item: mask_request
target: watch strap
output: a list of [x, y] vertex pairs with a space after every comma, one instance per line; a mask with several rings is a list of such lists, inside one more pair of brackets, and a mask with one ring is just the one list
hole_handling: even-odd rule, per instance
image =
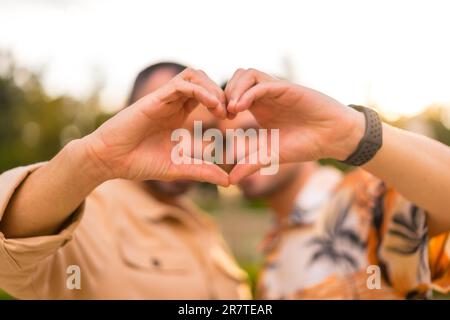
[[366, 121], [365, 130], [364, 135], [360, 141], [356, 149], [346, 160], [342, 161], [343, 163], [354, 166], [360, 166], [366, 163], [373, 158], [382, 145], [382, 123], [379, 116], [377, 112], [370, 108], [365, 107], [356, 105], [348, 105], [358, 111], [363, 113]]

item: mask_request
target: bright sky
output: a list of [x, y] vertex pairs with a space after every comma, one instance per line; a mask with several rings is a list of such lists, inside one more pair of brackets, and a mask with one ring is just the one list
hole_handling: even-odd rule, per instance
[[286, 77], [324, 92], [345, 103], [376, 103], [388, 117], [398, 114], [413, 115], [432, 103], [450, 104], [450, 1], [381, 1], [318, 0], [310, 1], [287, 0], [259, 1], [230, 0], [224, 1], [190, 0], [139, 1], [135, 0], [0, 0], [0, 49], [9, 49], [20, 64], [38, 70], [45, 70], [45, 85], [52, 94], [67, 93], [84, 97], [100, 78], [104, 81], [103, 101], [113, 109], [122, 106], [136, 72], [148, 64], [160, 60], [177, 60], [205, 70], [217, 83], [225, 80], [239, 67], [252, 67]]

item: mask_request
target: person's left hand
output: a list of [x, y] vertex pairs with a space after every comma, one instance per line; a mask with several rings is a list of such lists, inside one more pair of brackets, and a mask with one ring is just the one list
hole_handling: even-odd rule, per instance
[[[355, 150], [364, 132], [365, 120], [362, 114], [342, 104], [326, 95], [311, 89], [274, 78], [264, 73], [254, 69], [245, 70], [238, 69], [226, 86], [225, 93], [228, 102], [227, 109], [230, 114], [236, 114], [248, 109], [263, 128], [272, 129], [279, 129], [279, 163], [311, 161], [326, 158], [344, 160]], [[262, 168], [262, 163], [249, 163], [247, 154], [246, 159], [241, 159], [230, 173], [230, 183], [236, 183], [244, 177]]]

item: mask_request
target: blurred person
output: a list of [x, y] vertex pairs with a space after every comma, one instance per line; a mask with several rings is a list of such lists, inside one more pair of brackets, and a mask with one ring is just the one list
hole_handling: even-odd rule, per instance
[[[241, 128], [275, 128], [280, 130], [279, 158], [281, 164], [277, 175], [263, 176], [258, 171], [264, 164], [235, 159], [239, 163], [230, 169], [230, 183], [238, 183], [246, 197], [265, 199], [275, 214], [275, 224], [262, 243], [265, 256], [265, 263], [259, 279], [258, 296], [267, 299], [384, 299], [429, 298], [433, 289], [445, 294], [450, 290], [450, 221], [448, 195], [450, 188], [450, 149], [432, 140], [382, 124], [383, 144], [373, 157], [351, 172], [344, 175], [329, 167], [320, 167], [314, 160], [329, 158], [346, 161], [356, 154], [365, 136], [377, 123], [372, 117], [368, 123], [362, 114], [316, 91], [276, 79], [260, 71], [238, 69], [225, 88], [231, 120], [221, 120], [221, 130]], [[372, 150], [366, 150], [364, 156], [370, 154]]]
[[138, 75], [131, 92], [127, 107], [106, 122], [92, 134], [69, 143], [50, 162], [15, 168], [0, 175], [0, 286], [16, 298], [37, 299], [236, 299], [249, 297], [246, 274], [238, 267], [214, 223], [192, 203], [182, 196], [191, 184], [190, 180], [206, 181], [224, 185], [228, 184], [227, 174], [212, 164], [172, 166], [170, 159], [170, 133], [180, 127], [191, 129], [194, 120], [202, 120], [204, 127], [215, 126], [218, 117], [225, 117], [224, 93], [203, 73], [175, 63], [160, 63], [147, 68]]

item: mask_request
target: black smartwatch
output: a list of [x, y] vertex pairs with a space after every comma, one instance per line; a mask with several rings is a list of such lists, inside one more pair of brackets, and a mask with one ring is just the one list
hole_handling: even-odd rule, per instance
[[366, 123], [364, 135], [360, 141], [356, 149], [346, 160], [342, 161], [343, 163], [354, 166], [360, 166], [364, 164], [373, 158], [382, 145], [382, 124], [379, 116], [375, 110], [366, 107], [354, 105], [348, 105], [358, 111], [363, 113], [365, 117]]

